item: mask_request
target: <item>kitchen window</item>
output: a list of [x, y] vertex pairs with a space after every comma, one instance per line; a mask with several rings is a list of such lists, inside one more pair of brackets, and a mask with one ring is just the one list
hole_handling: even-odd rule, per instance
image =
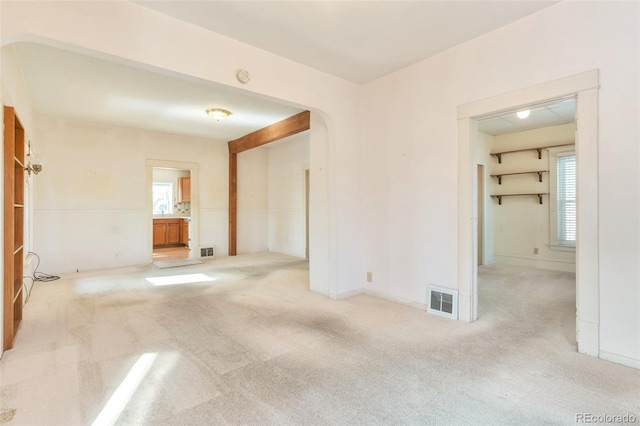
[[153, 182], [153, 215], [169, 215], [173, 214], [173, 187], [172, 183], [166, 182]]

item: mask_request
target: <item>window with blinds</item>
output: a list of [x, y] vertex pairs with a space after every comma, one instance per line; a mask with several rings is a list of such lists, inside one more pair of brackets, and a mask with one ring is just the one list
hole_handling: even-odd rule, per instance
[[577, 224], [576, 157], [573, 145], [549, 148], [549, 187], [550, 191], [549, 202], [549, 246], [551, 250], [575, 251], [577, 236]]
[[576, 159], [575, 154], [558, 154], [556, 158], [556, 174], [557, 180], [556, 189], [557, 241], [558, 245], [563, 246], [575, 247], [576, 243]]

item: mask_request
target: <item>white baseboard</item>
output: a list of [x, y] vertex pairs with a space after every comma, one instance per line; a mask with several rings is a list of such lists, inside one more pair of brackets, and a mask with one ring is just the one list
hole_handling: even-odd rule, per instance
[[528, 267], [532, 268], [550, 270], [565, 272], [576, 272], [576, 266], [575, 262], [550, 259], [546, 259], [531, 257], [499, 254], [495, 254], [492, 263], [497, 263]]
[[426, 304], [415, 302], [408, 301], [403, 299], [391, 296], [385, 294], [370, 290], [364, 290], [365, 294], [383, 299], [408, 306], [421, 310], [426, 311], [427, 307]]
[[408, 301], [403, 299], [391, 296], [385, 294], [370, 290], [364, 289], [357, 289], [352, 291], [336, 294], [334, 293], [330, 293], [329, 297], [334, 300], [341, 300], [361, 294], [364, 294], [404, 305], [421, 310], [426, 311], [426, 304]]
[[578, 318], [577, 323], [578, 352], [594, 357], [599, 357], [599, 323]]
[[354, 290], [342, 293], [331, 293], [330, 292], [329, 297], [334, 300], [340, 300], [355, 296], [363, 293], [365, 289], [357, 289], [355, 290]]
[[628, 357], [621, 355], [611, 353], [600, 350], [599, 353], [599, 358], [609, 361], [624, 365], [633, 368], [640, 369], [640, 360]]

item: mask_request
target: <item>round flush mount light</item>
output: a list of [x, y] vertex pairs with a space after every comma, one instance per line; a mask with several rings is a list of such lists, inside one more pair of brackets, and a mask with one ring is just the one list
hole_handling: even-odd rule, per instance
[[219, 108], [212, 108], [206, 110], [206, 113], [217, 121], [223, 120], [224, 119], [231, 115], [231, 112], [227, 110]]
[[523, 119], [527, 118], [530, 114], [530, 110], [527, 109], [527, 110], [518, 111], [517, 113], [517, 117], [521, 119]]

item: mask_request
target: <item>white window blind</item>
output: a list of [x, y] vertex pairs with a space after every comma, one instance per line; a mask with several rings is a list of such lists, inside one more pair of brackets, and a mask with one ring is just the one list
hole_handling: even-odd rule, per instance
[[561, 246], [575, 247], [576, 243], [576, 159], [575, 154], [558, 154], [556, 161], [557, 185], [556, 202], [557, 210], [557, 232], [558, 244]]

